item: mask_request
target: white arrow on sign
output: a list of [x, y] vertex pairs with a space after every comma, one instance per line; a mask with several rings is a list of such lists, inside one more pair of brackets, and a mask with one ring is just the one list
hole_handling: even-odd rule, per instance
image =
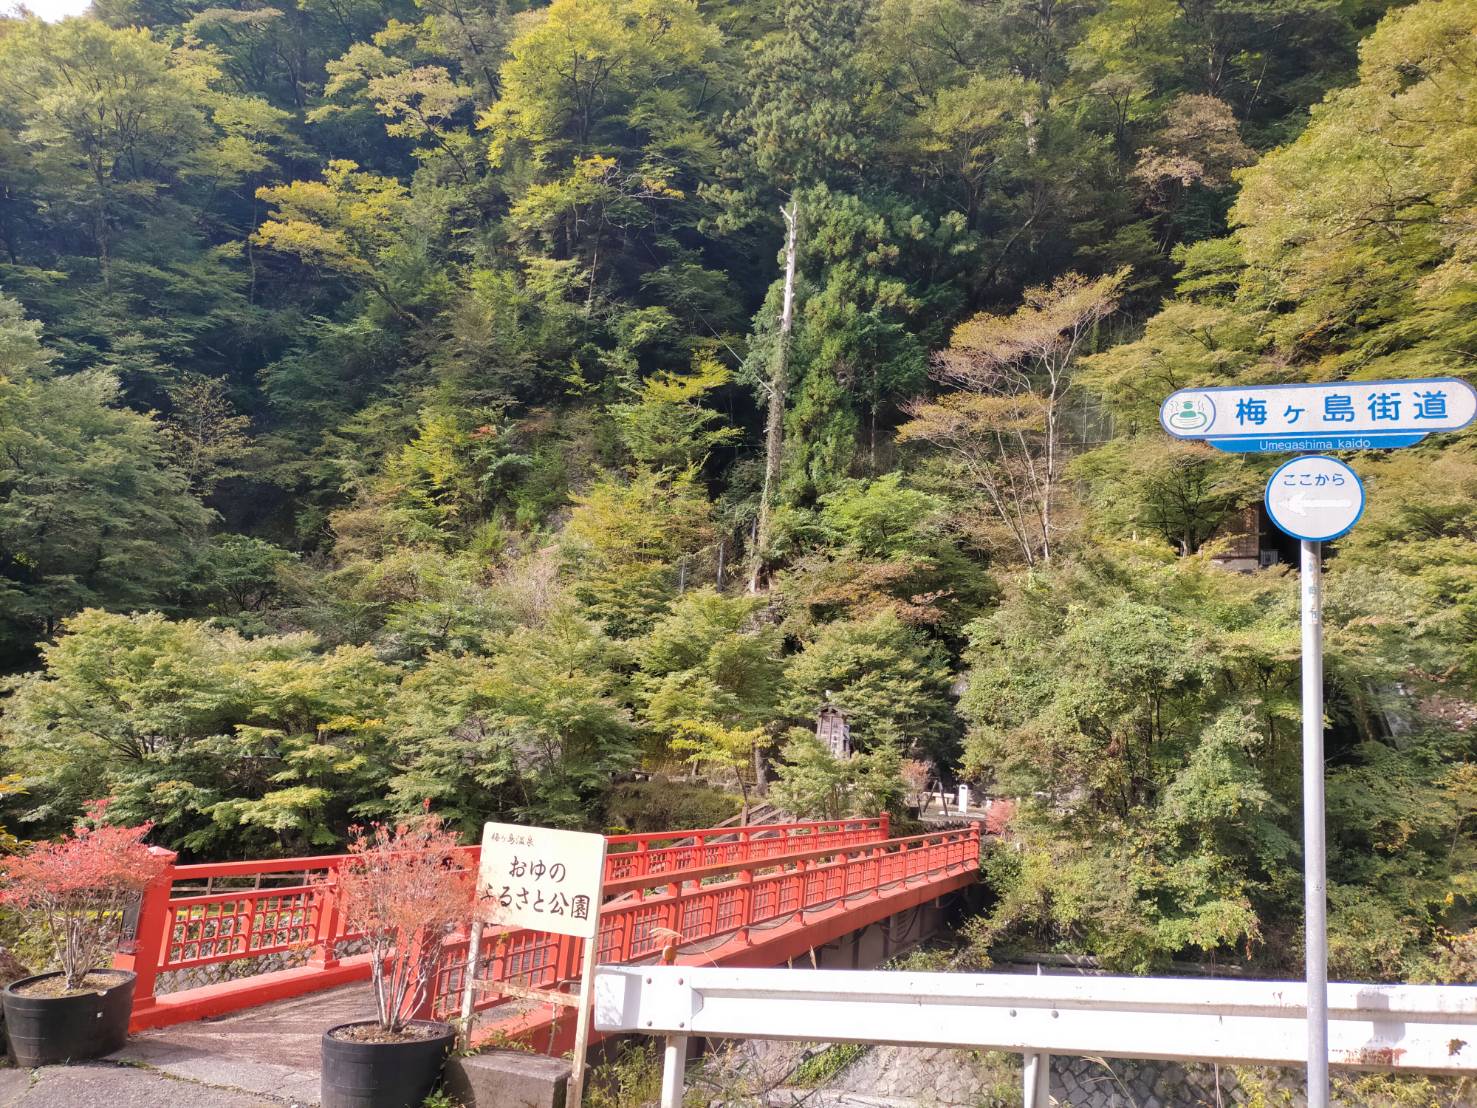
[[1363, 509], [1363, 489], [1358, 477], [1346, 464], [1326, 455], [1306, 455], [1287, 462], [1273, 473], [1267, 484], [1265, 502], [1269, 518], [1281, 530], [1292, 537], [1311, 542], [1327, 541], [1342, 535], [1357, 521]]
[[1288, 500], [1287, 507], [1297, 515], [1306, 515], [1309, 510], [1328, 509], [1346, 509], [1352, 507], [1355, 502], [1350, 498], [1338, 499], [1309, 497], [1301, 493], [1296, 493]]

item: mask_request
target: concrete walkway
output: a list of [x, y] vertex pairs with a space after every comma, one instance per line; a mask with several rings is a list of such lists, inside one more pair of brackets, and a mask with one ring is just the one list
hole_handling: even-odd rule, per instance
[[[319, 1104], [320, 1042], [323, 1032], [337, 1024], [373, 1017], [373, 998], [366, 984], [355, 984], [270, 1004], [223, 1016], [140, 1033], [109, 1060], [143, 1068], [131, 1071], [158, 1081], [171, 1081], [186, 1091], [178, 1103], [196, 1108], [243, 1108], [265, 1104], [307, 1106]], [[105, 1105], [134, 1103], [121, 1100], [81, 1098], [64, 1103]], [[176, 1101], [142, 1099], [139, 1104], [172, 1104]], [[205, 1099], [206, 1090], [222, 1095], [220, 1100]], [[13, 1102], [32, 1108], [30, 1099]], [[53, 1069], [37, 1071], [49, 1079]], [[0, 1108], [8, 1108], [9, 1102], [0, 1099]], [[37, 1107], [52, 1101], [34, 1101]]]
[[319, 1104], [321, 1034], [333, 1025], [373, 1017], [373, 999], [366, 984], [355, 984], [214, 1018], [135, 1034], [123, 1050], [102, 1060], [69, 1066], [51, 1066], [33, 1070], [0, 1068], [0, 1108], [311, 1108]]
[[0, 1069], [0, 1108], [211, 1108], [282, 1108], [290, 1102], [239, 1091], [205, 1086], [145, 1069], [103, 1061], [63, 1067], [48, 1067], [34, 1070]]

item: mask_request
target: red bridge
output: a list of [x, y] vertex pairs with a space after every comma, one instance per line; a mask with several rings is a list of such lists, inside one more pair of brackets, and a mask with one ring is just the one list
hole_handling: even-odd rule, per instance
[[[804, 956], [842, 936], [970, 884], [978, 878], [979, 827], [892, 838], [885, 817], [610, 836], [598, 943], [601, 963], [654, 962], [668, 945], [676, 945], [678, 963], [774, 967]], [[333, 877], [347, 858], [343, 855], [170, 866], [145, 893], [132, 934], [114, 964], [137, 973], [133, 1030], [156, 1028], [223, 1014], [369, 978], [368, 960], [338, 908]], [[478, 1040], [495, 1035], [528, 1039], [538, 1032], [538, 1046], [554, 1054], [567, 1048], [572, 1027], [561, 1027], [550, 1004], [528, 1003], [528, 990], [565, 990], [577, 980], [582, 939], [488, 926], [483, 933], [478, 996]], [[465, 982], [470, 929], [448, 950], [422, 1014], [444, 1018], [458, 1015]], [[481, 848], [468, 847], [465, 865], [476, 868]]]

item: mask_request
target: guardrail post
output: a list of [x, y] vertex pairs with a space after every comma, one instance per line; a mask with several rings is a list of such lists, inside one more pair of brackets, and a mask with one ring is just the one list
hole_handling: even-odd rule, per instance
[[159, 847], [150, 846], [149, 851], [152, 856], [166, 860], [165, 868], [143, 889], [133, 938], [122, 941], [113, 960], [113, 968], [133, 972], [136, 976], [133, 1004], [134, 1011], [155, 1004], [155, 983], [168, 938], [168, 905], [174, 881], [174, 868], [178, 853]]
[[879, 823], [883, 839], [890, 838], [890, 813], [885, 811], [880, 814]]
[[1029, 1053], [1024, 1056], [1024, 1073], [1023, 1108], [1049, 1108], [1050, 1104], [1049, 1089], [1050, 1055], [1045, 1053]]
[[685, 1070], [688, 1039], [686, 1035], [671, 1035], [666, 1038], [660, 1102], [660, 1108], [682, 1108], [685, 1090]]

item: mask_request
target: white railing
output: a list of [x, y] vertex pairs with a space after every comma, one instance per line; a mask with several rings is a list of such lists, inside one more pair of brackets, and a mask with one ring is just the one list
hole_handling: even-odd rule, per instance
[[[698, 1036], [997, 1049], [1025, 1055], [1026, 1108], [1045, 1107], [1049, 1054], [1281, 1065], [1305, 1065], [1305, 985], [1301, 982], [1192, 979], [1092, 977], [662, 966], [601, 966], [597, 978], [595, 1023], [599, 1031], [666, 1036], [662, 1108], [681, 1108], [688, 1036]], [[1454, 1073], [1477, 1073], [1477, 986], [1334, 984], [1329, 985], [1329, 1063], [1359, 1069]]]

